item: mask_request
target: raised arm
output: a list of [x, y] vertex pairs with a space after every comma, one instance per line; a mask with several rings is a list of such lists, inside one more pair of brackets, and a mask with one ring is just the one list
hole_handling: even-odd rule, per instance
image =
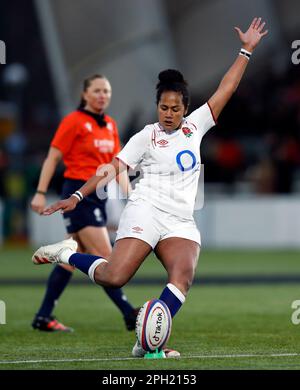
[[268, 30], [263, 31], [265, 24], [260, 18], [254, 18], [247, 31], [244, 33], [237, 27], [235, 27], [242, 44], [242, 48], [246, 51], [246, 55], [239, 55], [233, 64], [223, 78], [218, 88], [211, 98], [207, 101], [212, 111], [214, 117], [216, 120], [237, 88], [248, 64], [249, 60], [247, 57], [247, 52], [252, 53], [261, 40], [268, 32]]
[[[127, 169], [127, 166], [117, 159], [115, 157], [110, 164], [103, 165], [98, 169], [96, 174], [89, 179], [82, 187], [78, 189], [83, 197], [87, 196], [93, 192], [98, 188], [104, 187], [107, 184], [114, 178], [122, 172]], [[61, 210], [61, 213], [67, 212], [73, 210], [79, 202], [79, 199], [75, 196], [71, 195], [68, 199], [62, 200], [55, 203], [51, 205], [44, 209], [43, 215], [50, 215], [59, 210]]]

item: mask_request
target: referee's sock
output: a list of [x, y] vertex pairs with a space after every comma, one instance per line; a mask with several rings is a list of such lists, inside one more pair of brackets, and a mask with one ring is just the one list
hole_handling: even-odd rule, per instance
[[181, 291], [174, 285], [170, 283], [165, 287], [159, 299], [165, 302], [167, 305], [170, 311], [172, 318], [174, 317], [177, 312], [178, 312], [182, 305], [185, 301], [185, 297]]
[[110, 298], [118, 307], [124, 316], [126, 317], [131, 314], [134, 310], [134, 309], [130, 304], [127, 299], [127, 297], [120, 288], [113, 288], [103, 287], [103, 288], [106, 293]]
[[50, 275], [47, 282], [47, 287], [45, 295], [43, 301], [39, 310], [36, 315], [43, 317], [49, 317], [51, 314], [57, 301], [72, 277], [72, 272], [60, 266], [56, 265]]

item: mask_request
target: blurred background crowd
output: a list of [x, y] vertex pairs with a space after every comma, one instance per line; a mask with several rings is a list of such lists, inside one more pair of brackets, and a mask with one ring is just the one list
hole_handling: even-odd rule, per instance
[[[206, 136], [201, 146], [202, 162], [205, 167], [205, 190], [211, 194], [250, 194], [254, 196], [284, 194], [300, 194], [300, 65], [293, 64], [291, 42], [300, 38], [299, 1], [254, 1], [241, 12], [240, 1], [229, 0], [215, 1], [130, 0], [123, 3], [117, 0], [110, 1], [30, 0], [1, 2], [0, 27], [0, 39], [6, 43], [6, 65], [0, 65], [0, 197], [2, 201], [3, 238], [26, 240], [28, 233], [28, 203], [35, 191], [42, 162], [46, 155], [50, 142], [62, 116], [76, 107], [83, 78], [94, 73], [103, 73], [110, 79], [113, 89], [112, 114], [118, 121], [121, 139], [124, 143], [146, 123], [156, 121], [155, 104], [155, 82], [158, 71], [166, 67], [178, 67], [189, 81], [192, 97], [191, 110], [205, 102], [214, 91], [223, 75], [234, 59], [239, 47], [233, 28], [236, 24], [244, 30], [257, 12], [266, 19], [270, 32], [266, 40], [252, 58], [246, 77], [220, 118], [218, 126]], [[62, 179], [62, 167], [50, 185], [53, 193], [60, 194]], [[54, 33], [59, 40], [60, 57], [49, 37]], [[59, 63], [63, 63], [66, 78], [60, 68], [56, 67]], [[45, 17], [53, 23], [45, 27]], [[133, 65], [131, 72], [127, 67], [132, 61]], [[149, 53], [143, 57], [143, 47]], [[135, 99], [127, 96], [132, 92]], [[144, 78], [149, 84], [141, 83]], [[68, 15], [67, 21], [62, 15]]]

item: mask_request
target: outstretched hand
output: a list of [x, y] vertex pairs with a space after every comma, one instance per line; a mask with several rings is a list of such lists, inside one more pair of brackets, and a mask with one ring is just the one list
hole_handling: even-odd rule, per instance
[[62, 214], [65, 212], [72, 211], [76, 206], [78, 202], [79, 202], [77, 198], [73, 196], [72, 196], [67, 199], [59, 201], [47, 207], [43, 210], [42, 215], [50, 215], [54, 213], [59, 210]]
[[248, 29], [245, 33], [242, 32], [239, 27], [235, 27], [243, 46], [245, 50], [253, 51], [260, 41], [268, 32], [268, 30], [263, 31], [263, 30], [265, 26], [265, 22], [262, 22], [262, 20], [259, 16], [259, 18], [254, 18], [251, 24]]

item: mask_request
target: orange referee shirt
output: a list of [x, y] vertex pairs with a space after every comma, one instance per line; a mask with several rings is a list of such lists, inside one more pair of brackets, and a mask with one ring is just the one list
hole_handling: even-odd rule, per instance
[[61, 122], [50, 145], [60, 150], [63, 155], [63, 159], [66, 169], [64, 173], [65, 178], [81, 180], [87, 180], [96, 173], [97, 168], [101, 165], [111, 162], [113, 158], [121, 149], [117, 126], [115, 121], [110, 117], [104, 114], [104, 119], [107, 123], [106, 127], [100, 127], [95, 119], [89, 114], [79, 111], [74, 111], [66, 116]]

